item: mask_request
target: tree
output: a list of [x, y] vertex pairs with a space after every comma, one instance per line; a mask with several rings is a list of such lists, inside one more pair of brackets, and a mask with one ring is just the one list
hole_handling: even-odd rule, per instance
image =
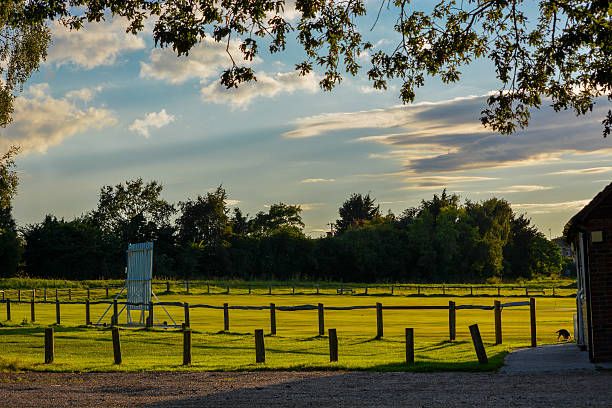
[[212, 193], [207, 193], [205, 197], [198, 195], [196, 200], [189, 200], [178, 203], [181, 210], [181, 215], [176, 222], [178, 229], [179, 239], [184, 243], [201, 242], [211, 247], [218, 247], [222, 242], [225, 235], [229, 234], [230, 228], [228, 213], [230, 209], [226, 209], [227, 192], [220, 186]]
[[22, 243], [17, 233], [17, 227], [12, 215], [12, 200], [16, 194], [19, 181], [17, 172], [11, 169], [15, 166], [13, 158], [19, 151], [18, 147], [12, 146], [0, 159], [0, 277], [5, 277], [14, 275], [17, 271], [22, 251]]
[[353, 193], [348, 200], [346, 200], [338, 210], [340, 217], [335, 223], [336, 229], [336, 233], [340, 234], [352, 227], [362, 225], [365, 221], [369, 221], [380, 216], [380, 205], [374, 205], [375, 200], [370, 197], [369, 193], [364, 196], [361, 194]]
[[271, 205], [267, 213], [261, 212], [257, 213], [255, 217], [250, 222], [250, 229], [253, 234], [258, 235], [268, 235], [280, 229], [289, 230], [303, 235], [302, 230], [305, 226], [302, 220], [301, 215], [302, 208], [298, 205], [289, 205], [281, 203]]
[[[11, 146], [7, 152], [0, 158], [0, 209], [10, 209], [11, 207], [12, 200], [16, 194], [19, 181], [17, 172], [11, 169], [15, 166], [14, 158], [18, 153], [20, 149], [16, 146]], [[1, 223], [0, 227], [4, 225]]]
[[48, 29], [42, 20], [29, 18], [24, 14], [26, 7], [33, 5], [28, 0], [3, 0], [0, 4], [0, 127], [5, 127], [11, 120], [15, 95], [34, 71], [38, 70], [41, 61], [46, 58], [48, 45], [51, 37]]
[[[386, 89], [389, 81], [400, 80], [400, 98], [405, 103], [413, 102], [418, 88], [424, 85], [426, 76], [436, 76], [446, 83], [460, 81], [463, 67], [480, 58], [489, 59], [500, 82], [499, 91], [489, 97], [488, 107], [482, 111], [482, 123], [502, 133], [510, 133], [529, 124], [530, 110], [542, 106], [542, 97], [551, 98], [555, 110], [572, 109], [579, 115], [592, 110], [595, 98], [604, 94], [612, 101], [612, 29], [609, 0], [540, 0], [533, 21], [528, 18], [530, 3], [523, 0], [475, 0], [469, 1], [441, 0], [429, 11], [418, 9], [408, 0], [382, 0], [374, 18], [366, 19], [366, 0], [296, 0], [295, 7], [301, 18], [295, 27], [285, 18], [285, 0], [255, 0], [234, 2], [167, 0], [158, 1], [144, 0], [56, 0], [52, 2], [12, 0], [5, 9], [12, 21], [39, 27], [47, 20], [60, 19], [69, 27], [78, 29], [86, 22], [102, 21], [107, 10], [130, 20], [129, 32], [136, 33], [144, 28], [144, 20], [150, 16], [155, 20], [153, 34], [156, 45], [173, 48], [178, 55], [185, 55], [206, 36], [229, 45], [232, 38], [239, 41], [239, 55], [230, 55], [232, 63], [222, 74], [221, 81], [228, 89], [257, 78], [247, 63], [258, 55], [262, 41], [271, 53], [285, 52], [288, 35], [295, 30], [297, 41], [305, 51], [306, 59], [296, 64], [296, 70], [305, 75], [318, 67], [324, 72], [319, 86], [328, 91], [342, 81], [343, 70], [350, 75], [357, 75], [361, 69], [358, 56], [371, 51], [371, 66], [366, 73], [376, 89]], [[396, 44], [388, 49], [377, 49], [361, 34], [376, 24], [384, 12], [395, 18]], [[605, 137], [609, 134], [612, 126], [612, 110], [603, 121]], [[20, 37], [11, 42], [21, 43]]]

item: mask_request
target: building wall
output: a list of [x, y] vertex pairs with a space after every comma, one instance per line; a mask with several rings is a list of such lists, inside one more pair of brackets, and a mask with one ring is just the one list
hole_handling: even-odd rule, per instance
[[[599, 213], [587, 222], [586, 229], [590, 231], [603, 231], [603, 242], [593, 242], [589, 238], [588, 255], [590, 286], [591, 314], [593, 354], [593, 362], [612, 362], [612, 213], [603, 214]], [[608, 199], [608, 204], [612, 206], [612, 194]]]

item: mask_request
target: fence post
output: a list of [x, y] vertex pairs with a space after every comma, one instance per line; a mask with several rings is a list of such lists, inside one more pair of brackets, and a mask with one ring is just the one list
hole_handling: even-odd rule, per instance
[[21, 290], [18, 290], [18, 302], [21, 302]]
[[150, 328], [153, 327], [154, 312], [153, 309], [153, 302], [150, 302], [149, 305], [149, 314], [147, 318], [147, 320], [146, 327]]
[[57, 303], [58, 300], [58, 290], [56, 287], [55, 292], [55, 297]]
[[68, 291], [69, 301], [71, 301], [71, 288], [68, 288]]
[[495, 331], [495, 344], [502, 344], [502, 335], [501, 312], [501, 305], [500, 301], [496, 300], [494, 302], [494, 309]]
[[43, 290], [44, 298], [45, 303], [47, 300], [47, 290], [46, 288]]
[[107, 285], [105, 288], [106, 296], [107, 299], [109, 296], [109, 289]]
[[470, 296], [473, 296], [473, 288], [474, 287], [470, 286]]
[[189, 328], [190, 326], [190, 316], [189, 305], [186, 301], [184, 304], [184, 317], [185, 327]]
[[190, 290], [189, 281], [187, 281], [185, 282], [186, 286], [186, 290], [187, 294], [191, 293], [188, 291]]
[[90, 315], [90, 300], [88, 299], [86, 299], [85, 304], [85, 315], [86, 325], [90, 325], [91, 324]]
[[223, 305], [224, 309], [224, 331], [229, 331], [229, 310], [228, 303], [224, 303]]
[[383, 336], [383, 323], [382, 304], [380, 303], [376, 303], [376, 307], [377, 327], [377, 334], [376, 338], [382, 338]]
[[90, 297], [90, 289], [88, 286], [87, 291], [87, 298], [89, 301]]
[[183, 365], [190, 365], [192, 360], [192, 346], [191, 348], [192, 340], [192, 330], [190, 329], [186, 329], [183, 333]]
[[365, 291], [364, 294], [367, 295], [368, 293], [368, 287], [365, 287]]
[[316, 291], [317, 295], [319, 295], [319, 287], [317, 284]]
[[417, 286], [417, 291], [418, 293], [416, 294], [420, 295], [420, 286]]
[[537, 345], [536, 328], [536, 317], [535, 300], [534, 298], [530, 298], [530, 312], [531, 334], [531, 347], [536, 347]]
[[323, 336], [324, 334], [324, 307], [322, 303], [318, 303], [318, 312], [319, 332], [319, 336]]
[[269, 295], [273, 294], [272, 293], [272, 289], [270, 285], [269, 287]]
[[552, 290], [552, 296], [555, 297], [555, 288], [553, 285]]
[[497, 290], [497, 295], [500, 296], [500, 288], [498, 285]]
[[210, 285], [211, 284], [207, 283], [207, 294], [210, 294]]
[[229, 294], [230, 292], [230, 287], [228, 283], [227, 286], [227, 292], [225, 293]]
[[395, 294], [394, 293], [394, 285], [391, 285], [391, 295]]
[[11, 301], [12, 300], [8, 299], [6, 301], [7, 309], [6, 307], [7, 321], [10, 321], [11, 319], [11, 308], [10, 303], [11, 305]]
[[337, 333], [335, 328], [333, 329], [329, 329], [329, 344], [330, 358], [330, 362], [337, 362], [338, 360], [338, 346]]
[[265, 351], [264, 338], [263, 329], [256, 329], [255, 332], [255, 343], [256, 359], [256, 363], [265, 363]]
[[122, 362], [121, 350], [119, 334], [119, 330], [117, 327], [113, 327], [112, 330], [113, 355], [114, 353], [114, 364], [120, 365]]
[[166, 283], [166, 292], [170, 292], [170, 283], [168, 280]]
[[54, 329], [52, 328], [45, 328], [45, 364], [49, 364], [53, 362], [54, 360]]
[[249, 285], [248, 288], [248, 294], [251, 295], [251, 285]]
[[456, 311], [455, 302], [453, 301], [449, 301], [449, 337], [452, 342], [456, 339]]
[[445, 288], [443, 284], [442, 289], [442, 294], [445, 295]]
[[479, 330], [478, 325], [474, 323], [474, 325], [469, 326], [470, 331], [473, 342], [478, 359], [480, 364], [486, 364], [488, 361], [484, 347]]
[[60, 325], [61, 320], [60, 311], [60, 305], [59, 301], [56, 301], [56, 321], [57, 325]]
[[275, 309], [275, 305], [274, 303], [270, 303], [270, 318], [271, 330], [271, 334], [274, 335], [276, 334], [276, 320]]
[[405, 328], [406, 348], [406, 363], [409, 364], [414, 364], [414, 332], [413, 328]]
[[114, 326], [118, 324], [118, 308], [117, 301], [115, 298], [113, 301], [113, 314], [111, 318], [111, 325]]
[[292, 285], [292, 295], [295, 295], [295, 285]]
[[35, 322], [35, 302], [34, 298], [32, 298], [31, 303], [31, 321], [32, 323]]

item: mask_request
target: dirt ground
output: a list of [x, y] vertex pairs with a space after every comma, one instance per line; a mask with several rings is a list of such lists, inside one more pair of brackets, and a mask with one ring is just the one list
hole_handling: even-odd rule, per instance
[[423, 407], [562, 407], [566, 406], [595, 407], [612, 407], [612, 371], [597, 372], [575, 372], [563, 374], [540, 374], [518, 375], [487, 373], [374, 373], [352, 372], [264, 372], [232, 373], [93, 373], [89, 374], [69, 373], [0, 373], [0, 400], [5, 407], [208, 407], [230, 406], [234, 407], [279, 406], [318, 407], [322, 406], [345, 407], [363, 406], [368, 407], [406, 406]]

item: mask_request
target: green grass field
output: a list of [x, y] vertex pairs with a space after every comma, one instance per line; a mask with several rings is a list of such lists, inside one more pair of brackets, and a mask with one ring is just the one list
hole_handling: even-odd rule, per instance
[[[384, 310], [384, 338], [376, 339], [376, 313], [374, 309], [343, 311], [325, 311], [325, 328], [337, 328], [339, 344], [339, 363], [329, 363], [328, 336], [319, 337], [317, 311], [276, 311], [277, 335], [270, 336], [269, 311], [230, 310], [230, 331], [223, 332], [223, 310], [195, 308], [189, 312], [193, 331], [192, 366], [182, 367], [182, 334], [180, 330], [158, 328], [151, 330], [124, 328], [120, 330], [123, 364], [114, 366], [110, 328], [85, 327], [85, 305], [61, 305], [61, 325], [55, 325], [55, 304], [36, 304], [36, 323], [30, 323], [30, 304], [11, 303], [12, 320], [6, 323], [5, 304], [0, 304], [0, 370], [95, 371], [257, 370], [266, 369], [311, 370], [339, 369], [393, 371], [490, 370], [501, 366], [506, 353], [515, 347], [528, 346], [530, 342], [529, 311], [528, 306], [505, 308], [502, 313], [503, 345], [494, 345], [494, 323], [492, 310], [457, 310], [457, 341], [448, 342], [448, 310]], [[326, 306], [374, 305], [377, 301], [385, 305], [447, 305], [450, 299], [461, 305], [492, 305], [495, 297], [465, 297], [359, 296], [324, 294], [264, 294], [263, 290], [256, 294], [168, 294], [159, 296], [162, 301], [187, 302], [191, 304], [265, 306], [272, 302], [279, 306], [287, 306], [322, 303]], [[542, 298], [536, 299], [538, 344], [556, 343], [555, 331], [563, 327], [572, 331], [572, 316], [575, 310], [575, 300], [571, 298]], [[478, 364], [467, 326], [478, 322], [490, 363], [485, 366]], [[55, 326], [55, 362], [49, 365], [44, 364], [44, 327]], [[404, 362], [405, 355], [404, 332], [405, 327], [414, 327], [416, 364], [408, 367]], [[255, 364], [254, 330], [262, 328], [266, 334], [266, 364]], [[183, 322], [184, 313], [181, 307], [167, 307], [177, 324]], [[91, 305], [91, 318], [95, 323], [108, 305]], [[156, 315], [160, 321], [170, 320], [156, 307]], [[76, 293], [72, 300], [82, 300], [82, 294]], [[503, 303], [520, 299], [499, 298]], [[91, 295], [99, 298], [104, 293], [96, 292]], [[103, 321], [110, 324], [110, 312]], [[125, 322], [125, 313], [121, 316], [120, 323]]]

